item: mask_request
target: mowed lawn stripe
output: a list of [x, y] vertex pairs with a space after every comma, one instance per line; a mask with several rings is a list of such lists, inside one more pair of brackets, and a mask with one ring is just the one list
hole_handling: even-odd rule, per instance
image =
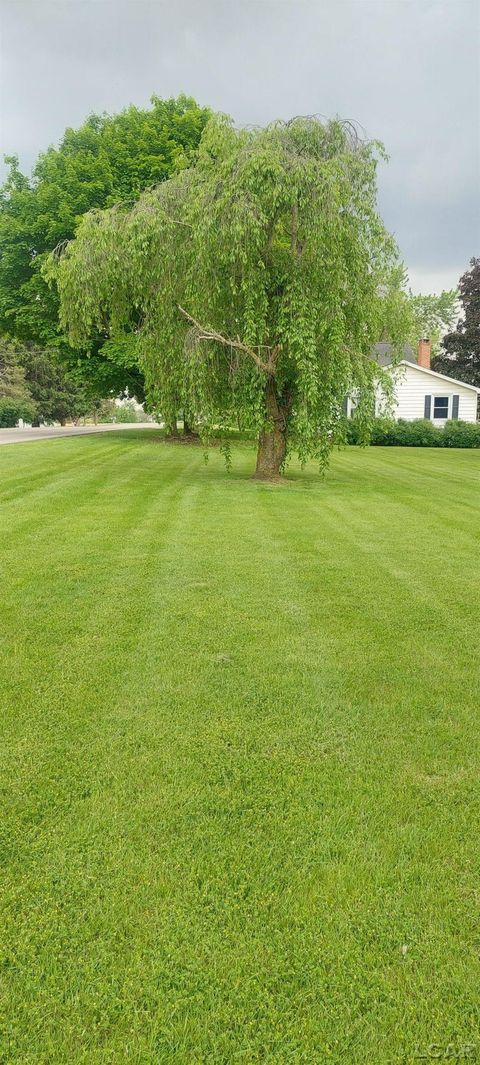
[[[124, 436], [102, 463], [104, 439], [89, 438], [75, 484], [62, 465], [62, 447], [84, 448], [87, 440], [57, 442], [51, 489], [38, 499], [39, 534], [4, 540], [8, 574], [21, 573], [7, 600], [5, 635], [9, 663], [5, 760], [5, 990], [4, 1060], [29, 1063], [206, 1062], [379, 1062], [411, 1059], [417, 1043], [475, 1041], [479, 967], [473, 902], [478, 851], [478, 750], [473, 647], [466, 647], [461, 607], [449, 614], [429, 593], [436, 551], [447, 535], [439, 513], [429, 519], [424, 487], [435, 475], [433, 455], [351, 450], [336, 454], [327, 479], [292, 468], [292, 485], [274, 489], [248, 481], [253, 451], [236, 451], [230, 478], [215, 451], [204, 466], [201, 451]], [[441, 485], [468, 508], [477, 455], [438, 455]], [[469, 520], [441, 565], [449, 595], [469, 552]], [[462, 590], [468, 619], [475, 614], [474, 584]], [[425, 523], [409, 498], [427, 515], [430, 555], [421, 536]], [[31, 451], [45, 472], [44, 442]], [[63, 495], [53, 485], [64, 475]]]

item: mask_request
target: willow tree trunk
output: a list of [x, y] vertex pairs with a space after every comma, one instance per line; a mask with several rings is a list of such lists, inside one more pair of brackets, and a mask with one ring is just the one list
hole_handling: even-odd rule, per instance
[[258, 442], [256, 469], [254, 477], [261, 480], [278, 480], [285, 460], [287, 440], [287, 424], [289, 404], [286, 398], [278, 395], [273, 377], [268, 377], [265, 394], [266, 427], [261, 431]]
[[184, 413], [183, 420], [183, 430], [184, 436], [195, 438], [198, 437], [198, 434], [189, 422], [185, 414]]
[[179, 435], [176, 417], [171, 417], [166, 420], [165, 427], [167, 436], [170, 437], [177, 438]]

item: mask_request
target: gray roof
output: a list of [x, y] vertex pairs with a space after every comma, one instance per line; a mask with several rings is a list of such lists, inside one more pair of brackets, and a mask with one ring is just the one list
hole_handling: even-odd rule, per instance
[[[376, 361], [378, 365], [384, 367], [388, 366], [394, 361], [392, 353], [392, 345], [388, 342], [382, 342], [375, 345], [372, 351], [372, 358]], [[402, 349], [403, 353], [403, 359], [417, 366], [417, 360], [413, 351], [409, 344], [405, 344]]]
[[[472, 385], [465, 381], [461, 381], [453, 377], [426, 367], [419, 367], [417, 359], [410, 345], [404, 344], [402, 351], [402, 360], [413, 366], [423, 369], [426, 373], [446, 381], [474, 390], [480, 395], [480, 389], [476, 386]], [[388, 367], [394, 361], [392, 353], [392, 345], [387, 342], [382, 342], [375, 345], [371, 352], [371, 357], [380, 367]]]

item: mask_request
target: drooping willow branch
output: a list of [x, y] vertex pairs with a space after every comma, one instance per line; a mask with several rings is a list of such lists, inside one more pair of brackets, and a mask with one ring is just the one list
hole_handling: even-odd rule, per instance
[[184, 318], [191, 323], [195, 331], [195, 338], [197, 342], [206, 341], [214, 341], [219, 343], [226, 347], [232, 348], [245, 354], [252, 359], [260, 370], [270, 376], [274, 376], [276, 371], [276, 363], [281, 349], [281, 345], [276, 345], [268, 349], [270, 353], [267, 363], [260, 357], [255, 349], [241, 341], [239, 337], [235, 339], [227, 338], [212, 328], [205, 327], [179, 305], [178, 309]]

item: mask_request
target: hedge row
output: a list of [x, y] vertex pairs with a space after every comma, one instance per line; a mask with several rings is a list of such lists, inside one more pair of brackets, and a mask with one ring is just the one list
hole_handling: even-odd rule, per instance
[[35, 404], [8, 397], [0, 397], [0, 428], [12, 428], [16, 426], [20, 418], [27, 422], [31, 422], [35, 415]]
[[[383, 418], [376, 418], [373, 424], [370, 441], [371, 445], [386, 446], [444, 447], [457, 448], [480, 448], [480, 422], [472, 423], [457, 420], [447, 421], [442, 428], [436, 426], [429, 419], [418, 419], [410, 421], [401, 419], [394, 421]], [[353, 418], [346, 421], [346, 439], [348, 444], [357, 444], [362, 442], [362, 433], [360, 425]]]

